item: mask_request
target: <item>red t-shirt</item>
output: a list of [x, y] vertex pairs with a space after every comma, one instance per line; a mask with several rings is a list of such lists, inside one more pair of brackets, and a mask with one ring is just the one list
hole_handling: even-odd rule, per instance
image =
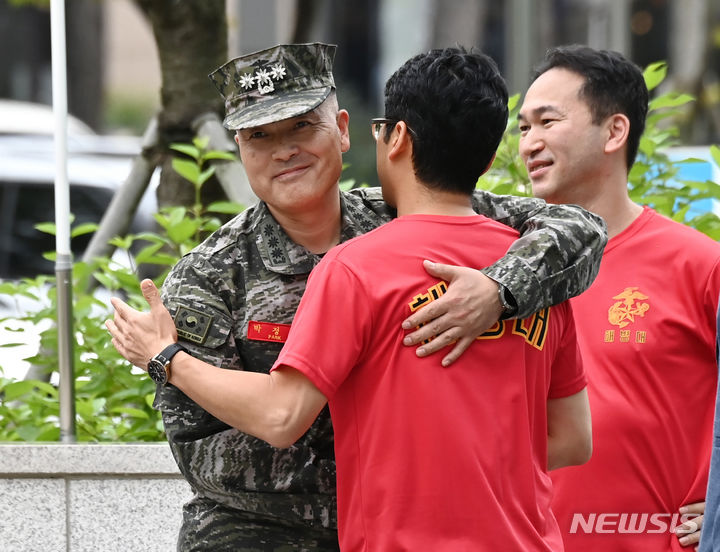
[[550, 397], [565, 397], [585, 388], [569, 303], [565, 303], [523, 321], [502, 322], [477, 341], [449, 368], [440, 367], [441, 353], [419, 360], [413, 347], [402, 346], [401, 322], [412, 312], [443, 294], [444, 284], [428, 276], [422, 265], [422, 259], [467, 266], [485, 267], [503, 255], [518, 233], [481, 216], [455, 217], [412, 215], [397, 219], [376, 230], [333, 249], [313, 271], [286, 343], [274, 367], [288, 365], [304, 373], [328, 398], [335, 432], [339, 535], [342, 551], [370, 550], [497, 551], [562, 550], [561, 538], [550, 508], [550, 480], [546, 472], [547, 452], [546, 400]]
[[682, 522], [676, 511], [685, 504], [704, 500], [711, 449], [717, 370], [715, 355], [716, 314], [720, 289], [720, 245], [698, 232], [647, 209], [624, 231], [611, 239], [606, 248], [598, 277], [589, 290], [571, 301], [576, 317], [578, 338], [587, 374], [593, 427], [593, 456], [586, 465], [561, 469], [552, 473], [556, 496], [553, 505], [569, 552], [683, 551], [671, 530]]

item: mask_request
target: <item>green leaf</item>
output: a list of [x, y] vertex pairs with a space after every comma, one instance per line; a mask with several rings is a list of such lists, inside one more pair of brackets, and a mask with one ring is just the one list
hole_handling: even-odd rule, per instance
[[710, 147], [710, 151], [712, 158], [716, 165], [716, 166], [720, 167], [720, 147], [717, 145], [711, 145]]
[[12, 401], [32, 391], [35, 387], [34, 381], [30, 380], [22, 380], [7, 385], [3, 388], [4, 400], [8, 401]]
[[201, 154], [200, 150], [194, 146], [187, 144], [173, 143], [170, 145], [170, 149], [183, 153], [191, 157], [197, 161], [199, 161]]
[[241, 204], [233, 202], [227, 201], [223, 201], [219, 202], [214, 202], [207, 206], [207, 211], [210, 212], [226, 214], [237, 214], [243, 211], [245, 207]]
[[209, 137], [207, 136], [196, 136], [193, 140], [193, 144], [200, 150], [206, 150], [209, 143]]
[[129, 235], [124, 237], [116, 236], [110, 239], [108, 243], [119, 249], [124, 250], [129, 250], [134, 242], [135, 236]]
[[141, 249], [135, 257], [136, 262], [139, 264], [147, 263], [152, 261], [156, 254], [164, 245], [163, 243], [155, 243], [157, 244], [152, 244]]
[[35, 225], [35, 229], [39, 230], [41, 232], [46, 233], [52, 235], [56, 235], [56, 227], [55, 223], [49, 222], [39, 223]]
[[686, 94], [667, 93], [652, 100], [649, 105], [649, 109], [653, 110], [670, 107], [675, 107], [687, 104], [696, 100], [692, 95]]
[[214, 150], [212, 150], [205, 153], [203, 157], [207, 160], [218, 160], [239, 161], [239, 160], [236, 154], [229, 152]]
[[168, 235], [172, 241], [179, 244], [184, 242], [192, 236], [194, 235], [198, 228], [198, 224], [196, 220], [185, 218], [175, 223], [168, 227]]
[[17, 428], [18, 435], [25, 441], [33, 442], [36, 441], [46, 441], [57, 440], [59, 437], [59, 428], [56, 428], [50, 424], [46, 424], [36, 427], [27, 425], [23, 425]]
[[110, 409], [110, 413], [116, 413], [125, 414], [133, 418], [149, 419], [148, 413], [142, 410], [136, 408], [126, 407], [117, 407]]
[[57, 399], [58, 397], [58, 389], [50, 383], [44, 381], [36, 380], [24, 380], [27, 381], [31, 381], [34, 385], [38, 392], [41, 392], [50, 397]]
[[202, 186], [215, 172], [215, 167], [209, 167], [209, 168], [201, 172], [198, 177], [197, 184], [198, 186]]
[[71, 231], [71, 237], [75, 237], [95, 232], [98, 228], [98, 224], [94, 223], [84, 223], [74, 227]]
[[200, 174], [200, 170], [197, 164], [192, 161], [175, 158], [172, 161], [172, 168], [180, 175], [192, 183], [197, 185]]
[[691, 206], [689, 203], [674, 213], [671, 218], [675, 221], [678, 222], [683, 223], [688, 212]]
[[658, 86], [665, 78], [667, 73], [667, 63], [664, 61], [660, 61], [648, 65], [643, 74], [644, 79], [648, 90], [652, 90]]
[[170, 226], [179, 224], [184, 221], [187, 213], [187, 209], [181, 206], [179, 207], [174, 207], [170, 208], [165, 211], [168, 215], [167, 219]]
[[106, 402], [106, 398], [99, 398], [90, 400], [84, 399], [76, 398], [76, 411], [81, 417], [92, 419], [104, 408]]
[[113, 284], [112, 280], [108, 275], [100, 273], [95, 273], [94, 276], [103, 286], [109, 289], [113, 289]]

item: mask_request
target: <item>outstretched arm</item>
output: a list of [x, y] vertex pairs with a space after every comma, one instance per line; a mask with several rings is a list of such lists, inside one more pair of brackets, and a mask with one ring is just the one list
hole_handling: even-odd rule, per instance
[[[473, 204], [476, 211], [517, 229], [522, 235], [510, 248], [505, 256], [481, 271], [433, 263], [424, 265], [431, 275], [445, 280], [450, 284], [445, 295], [412, 315], [403, 324], [404, 329], [420, 328], [406, 336], [404, 343], [410, 346], [435, 338], [417, 349], [418, 356], [427, 356], [454, 342], [455, 346], [442, 360], [446, 367], [459, 357], [475, 338], [495, 323], [499, 318], [524, 318], [541, 309], [561, 302], [586, 290], [597, 275], [607, 237], [605, 223], [601, 218], [577, 206], [548, 204], [539, 199], [497, 195], [478, 190], [473, 197]], [[506, 312], [500, 300], [500, 284], [506, 289], [505, 298], [514, 311]]]
[[[285, 366], [268, 374], [224, 369], [212, 366], [181, 351], [172, 358], [169, 381], [214, 416], [244, 432], [255, 436], [277, 447], [287, 447], [293, 444], [310, 426], [328, 400], [301, 372]], [[112, 342], [120, 354], [134, 365], [147, 370], [148, 361], [165, 347], [177, 340], [177, 333], [170, 314], [161, 302], [157, 289], [151, 280], [144, 280], [141, 285], [143, 294], [151, 309], [146, 313], [139, 312], [117, 298], [110, 299], [116, 311], [113, 319], [105, 322], [113, 338]]]

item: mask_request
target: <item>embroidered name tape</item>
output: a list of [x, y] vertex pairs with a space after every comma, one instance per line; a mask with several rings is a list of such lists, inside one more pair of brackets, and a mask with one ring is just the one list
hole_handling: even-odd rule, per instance
[[250, 321], [248, 328], [248, 339], [251, 340], [285, 343], [289, 334], [290, 328], [289, 324], [272, 323], [255, 321]]

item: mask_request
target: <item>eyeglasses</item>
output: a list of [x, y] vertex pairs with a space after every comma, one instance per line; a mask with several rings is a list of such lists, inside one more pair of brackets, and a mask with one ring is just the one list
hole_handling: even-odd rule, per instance
[[[374, 139], [377, 141], [379, 137], [381, 129], [383, 125], [395, 125], [400, 121], [396, 119], [378, 118], [372, 118], [371, 121], [371, 133]], [[412, 136], [414, 140], [418, 140], [417, 134], [413, 130], [410, 126], [406, 124], [406, 128]]]
[[378, 118], [372, 118], [371, 121], [371, 131], [373, 138], [377, 141], [379, 137], [382, 126], [386, 124], [390, 125], [390, 124], [394, 125], [399, 121], [394, 119]]

